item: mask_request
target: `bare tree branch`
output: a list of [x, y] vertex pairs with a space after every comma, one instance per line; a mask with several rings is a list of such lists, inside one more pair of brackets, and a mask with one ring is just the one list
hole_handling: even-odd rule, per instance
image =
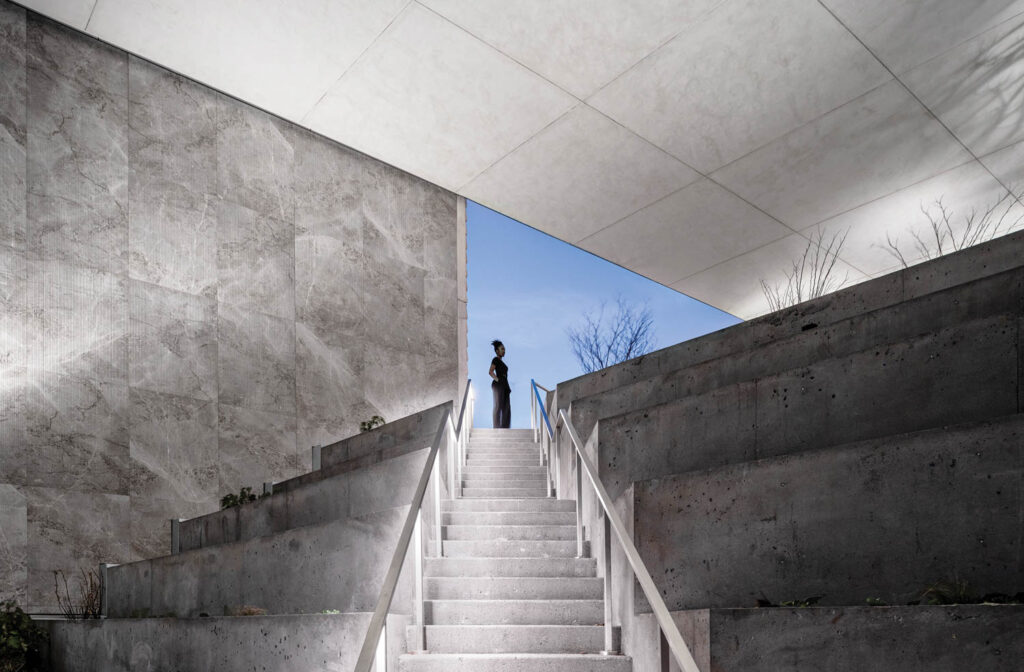
[[956, 226], [955, 213], [943, 203], [943, 197], [938, 198], [929, 208], [922, 204], [920, 208], [928, 222], [923, 232], [920, 228], [908, 229], [913, 242], [914, 255], [910, 260], [900, 247], [898, 239], [887, 234], [884, 249], [898, 261], [903, 268], [909, 267], [912, 261], [925, 261], [990, 240], [1018, 228], [1024, 220], [1024, 209], [1012, 212], [1018, 198], [1008, 191], [1004, 196], [988, 207], [980, 214], [974, 209], [962, 218], [962, 227]]
[[833, 292], [841, 288], [848, 280], [848, 273], [840, 279], [834, 275], [840, 252], [846, 240], [848, 230], [835, 233], [826, 241], [822, 231], [818, 229], [809, 236], [808, 243], [800, 257], [792, 261], [790, 270], [785, 274], [785, 281], [771, 286], [764, 279], [760, 280], [761, 287], [772, 312]]
[[655, 346], [652, 313], [646, 305], [634, 306], [620, 296], [616, 301], [615, 313], [606, 319], [606, 305], [602, 302], [596, 316], [591, 312], [583, 313], [580, 325], [568, 328], [566, 332], [575, 356], [584, 372], [589, 373], [650, 352]]

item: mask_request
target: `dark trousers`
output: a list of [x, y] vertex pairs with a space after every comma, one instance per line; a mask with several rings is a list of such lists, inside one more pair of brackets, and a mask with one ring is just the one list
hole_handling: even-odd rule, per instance
[[494, 403], [493, 408], [493, 428], [510, 428], [510, 390], [503, 385], [496, 382], [492, 382], [492, 391]]

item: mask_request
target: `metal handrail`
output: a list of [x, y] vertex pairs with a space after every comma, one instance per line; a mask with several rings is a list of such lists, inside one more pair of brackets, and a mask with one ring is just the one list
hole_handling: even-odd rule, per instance
[[547, 413], [540, 395], [539, 388], [546, 389], [544, 390], [549, 392], [551, 391], [537, 384], [535, 380], [531, 379], [531, 385], [538, 405], [544, 421], [547, 427], [549, 437], [553, 436], [553, 430]]
[[[671, 617], [670, 613], [623, 522], [614, 509], [613, 503], [597, 474], [596, 469], [584, 452], [582, 443], [565, 409], [559, 409], [558, 425], [565, 425], [575, 449], [577, 461], [577, 510], [581, 505], [581, 472], [586, 472], [604, 512], [605, 590], [605, 635], [606, 649], [610, 650], [612, 646], [612, 636], [610, 590], [610, 575], [611, 569], [609, 528], [614, 531], [629, 564], [651, 606], [661, 631], [672, 653], [683, 672], [700, 672], [689, 648]], [[582, 529], [578, 526], [578, 545], [582, 553]]]
[[[463, 443], [462, 428], [467, 402], [471, 395], [471, 380], [467, 380], [459, 417], [458, 426], [453, 428], [450, 408], [445, 409], [414, 493], [411, 505], [390, 564], [353, 672], [371, 672], [377, 663], [376, 672], [383, 672], [386, 665], [384, 654], [384, 627], [410, 543], [415, 532], [418, 539], [416, 553], [418, 626], [422, 629], [423, 624], [422, 593], [422, 541], [421, 518], [423, 500], [431, 477], [435, 476], [435, 490], [439, 501], [439, 484], [440, 472], [436, 468], [436, 460], [445, 432], [454, 432], [454, 437], [460, 444], [460, 463]], [[436, 514], [440, 522], [441, 514], [439, 505]], [[438, 534], [437, 543], [440, 549], [441, 539]], [[455, 444], [450, 444], [450, 449], [456, 448]], [[450, 460], [455, 456], [449, 451]], [[451, 483], [453, 495], [455, 490]]]

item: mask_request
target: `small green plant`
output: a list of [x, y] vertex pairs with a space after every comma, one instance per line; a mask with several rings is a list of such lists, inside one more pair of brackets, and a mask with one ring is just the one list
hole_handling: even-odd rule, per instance
[[360, 423], [360, 428], [361, 432], [366, 432], [371, 430], [386, 423], [385, 419], [381, 416], [375, 415], [368, 420]]
[[63, 570], [54, 570], [55, 592], [59, 608], [65, 617], [69, 620], [90, 619], [100, 619], [101, 611], [101, 586], [99, 576], [95, 571], [80, 569], [79, 592], [79, 599], [72, 598], [68, 583], [68, 579]]
[[264, 497], [269, 496], [270, 493], [265, 493], [259, 496], [252, 493], [253, 487], [247, 486], [241, 488], [238, 494], [229, 494], [224, 496], [220, 501], [222, 510], [242, 505], [243, 504], [255, 501]]
[[968, 582], [955, 576], [950, 580], [940, 580], [927, 587], [921, 594], [921, 601], [926, 604], [933, 605], [973, 604], [978, 600], [970, 595]]
[[41, 628], [12, 600], [6, 600], [0, 606], [0, 672], [31, 672], [39, 669], [41, 652], [48, 638], [47, 633]]
[[817, 596], [812, 596], [807, 598], [794, 600], [785, 601], [781, 602], [779, 606], [783, 607], [798, 608], [806, 608], [811, 607], [817, 604], [823, 596], [819, 595]]
[[244, 606], [231, 607], [225, 606], [224, 612], [226, 616], [264, 616], [268, 614], [267, 609], [250, 605], [242, 605]]
[[335, 609], [326, 609], [319, 613], [329, 615], [337, 615], [343, 613], [339, 610]]
[[880, 607], [889, 606], [887, 602], [886, 602], [880, 598], [876, 597], [866, 597], [866, 603], [870, 606], [878, 606]]

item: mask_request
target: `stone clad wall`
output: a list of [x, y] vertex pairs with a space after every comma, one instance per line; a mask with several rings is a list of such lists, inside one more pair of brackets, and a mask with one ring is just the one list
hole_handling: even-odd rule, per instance
[[54, 610], [52, 571], [134, 560], [168, 552], [168, 517], [193, 517], [216, 509], [223, 493], [294, 476], [309, 469], [309, 446], [357, 433], [358, 423], [377, 413], [390, 420], [457, 397], [459, 368], [458, 207], [456, 195], [1, 0], [0, 5], [0, 402], [0, 598], [14, 597], [31, 611]]

